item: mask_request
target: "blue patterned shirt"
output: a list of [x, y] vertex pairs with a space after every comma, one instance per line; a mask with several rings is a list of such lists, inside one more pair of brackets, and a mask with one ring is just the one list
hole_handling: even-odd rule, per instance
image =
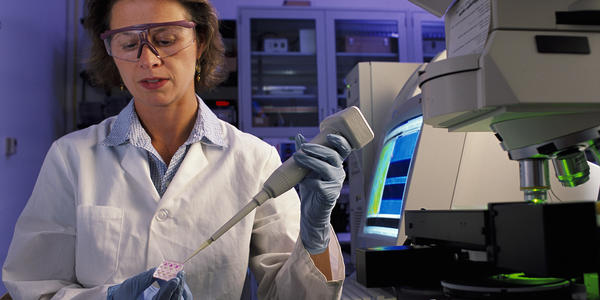
[[161, 198], [180, 166], [187, 152], [192, 144], [200, 142], [210, 145], [221, 147], [226, 147], [221, 126], [217, 117], [204, 103], [198, 95], [199, 108], [194, 127], [185, 143], [179, 147], [168, 165], [166, 164], [152, 144], [150, 137], [143, 127], [136, 113], [133, 99], [119, 114], [115, 122], [112, 126], [108, 137], [104, 140], [103, 145], [108, 146], [116, 146], [128, 143], [136, 147], [146, 150], [148, 157], [151, 179]]

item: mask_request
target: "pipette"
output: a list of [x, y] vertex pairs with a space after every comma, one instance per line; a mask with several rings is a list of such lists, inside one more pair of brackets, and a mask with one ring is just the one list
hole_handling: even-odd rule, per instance
[[[254, 209], [270, 199], [278, 196], [292, 188], [298, 183], [308, 174], [309, 170], [303, 168], [296, 164], [293, 158], [289, 158], [278, 168], [273, 173], [265, 182], [260, 192], [235, 215], [221, 227], [182, 263], [175, 263], [179, 270], [192, 258], [215, 241]], [[346, 138], [353, 150], [360, 149], [370, 142], [374, 136], [373, 132], [358, 107], [352, 106], [328, 117], [321, 122], [320, 127], [320, 133], [309, 142], [312, 143], [329, 146], [327, 139], [327, 134], [339, 134]], [[173, 262], [169, 262], [165, 265], [166, 260], [158, 267], [156, 272], [165, 271], [163, 266], [171, 266], [173, 269]], [[159, 278], [164, 279], [165, 276]]]

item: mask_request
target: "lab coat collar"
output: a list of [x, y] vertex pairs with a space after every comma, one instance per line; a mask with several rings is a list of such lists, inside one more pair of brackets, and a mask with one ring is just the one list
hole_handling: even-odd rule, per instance
[[[208, 161], [202, 148], [207, 144], [198, 142], [191, 145], [173, 179], [162, 196], [160, 196], [155, 188], [148, 188], [149, 196], [157, 203], [162, 199], [173, 199], [179, 194], [184, 191], [184, 187], [195, 177], [203, 171], [208, 165]], [[123, 149], [125, 153], [121, 162], [123, 169], [129, 174], [143, 187], [152, 187], [153, 183], [150, 177], [150, 171], [146, 152], [143, 148], [137, 147], [127, 147], [127, 149]]]
[[[120, 149], [123, 153], [121, 164], [124, 170], [136, 181], [143, 187], [152, 187], [153, 183], [150, 175], [150, 171], [147, 154], [144, 149], [135, 147], [127, 147], [124, 149]], [[145, 195], [138, 195], [141, 197], [147, 197], [154, 200], [157, 203], [161, 198], [156, 188], [146, 188], [141, 190], [149, 193]]]
[[202, 148], [203, 143], [193, 143], [190, 147], [174, 177], [162, 197], [162, 199], [171, 199], [175, 197], [184, 190], [184, 187], [195, 177], [208, 165], [208, 161]]
[[[189, 145], [199, 142], [209, 146], [216, 146], [220, 148], [228, 147], [223, 135], [223, 129], [221, 126], [220, 121], [212, 111], [206, 105], [198, 95], [196, 95], [199, 105], [198, 113], [194, 127], [185, 145]], [[133, 98], [124, 109], [120, 112], [112, 126], [109, 135], [101, 144], [107, 146], [118, 146], [132, 141], [132, 127], [140, 122], [135, 111]], [[140, 141], [136, 141], [135, 146], [140, 147], [144, 145], [136, 145]]]

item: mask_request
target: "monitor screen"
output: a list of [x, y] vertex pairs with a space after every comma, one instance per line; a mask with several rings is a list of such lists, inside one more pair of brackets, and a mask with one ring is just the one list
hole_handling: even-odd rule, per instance
[[366, 214], [366, 220], [364, 233], [381, 235], [395, 238], [398, 234], [399, 223], [402, 213], [404, 196], [405, 192], [412, 160], [422, 126], [423, 120], [422, 116], [417, 116], [402, 123], [390, 130], [385, 137], [382, 149], [379, 155], [371, 189]]

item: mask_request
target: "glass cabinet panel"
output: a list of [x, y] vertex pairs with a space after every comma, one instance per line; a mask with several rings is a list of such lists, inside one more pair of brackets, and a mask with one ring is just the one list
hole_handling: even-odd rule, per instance
[[445, 49], [445, 28], [443, 19], [434, 16], [427, 13], [419, 13], [413, 13], [412, 23], [413, 43], [414, 46], [413, 51], [414, 55], [412, 60], [416, 62], [430, 62], [434, 57]]
[[315, 20], [263, 19], [252, 19], [250, 23], [251, 33], [251, 95], [252, 127], [317, 127], [319, 120], [319, 114], [317, 63], [315, 31]]
[[241, 129], [260, 137], [293, 137], [299, 132], [310, 138], [317, 134], [320, 120], [325, 116], [327, 104], [326, 97], [327, 79], [324, 16], [324, 12], [320, 10], [296, 8], [248, 8], [240, 8], [240, 16], [238, 30], [239, 42], [238, 47], [240, 70], [239, 75], [241, 108], [240, 113]]
[[357, 63], [365, 61], [407, 61], [406, 12], [396, 11], [331, 10], [308, 8], [270, 8], [246, 7], [240, 9], [238, 32], [240, 101], [240, 113], [241, 129], [261, 137], [293, 137], [298, 131], [308, 137], [318, 134], [319, 122], [329, 115], [346, 107], [344, 78]]
[[429, 62], [439, 53], [445, 50], [445, 37], [444, 26], [438, 22], [432, 22], [426, 21], [421, 23], [422, 54], [422, 58], [423, 62]]
[[398, 12], [383, 12], [341, 11], [328, 13], [327, 22], [329, 35], [335, 37], [334, 43], [329, 43], [329, 47], [335, 56], [329, 64], [330, 91], [329, 93], [330, 113], [346, 108], [346, 99], [344, 93], [346, 86], [344, 79], [357, 63], [369, 61], [388, 62], [406, 61], [405, 24], [405, 14]]
[[367, 61], [399, 61], [398, 40], [399, 35], [398, 30], [398, 20], [335, 20], [337, 80], [336, 83], [339, 109], [346, 108], [346, 103], [344, 93], [345, 87], [344, 78], [348, 73], [357, 63]]

